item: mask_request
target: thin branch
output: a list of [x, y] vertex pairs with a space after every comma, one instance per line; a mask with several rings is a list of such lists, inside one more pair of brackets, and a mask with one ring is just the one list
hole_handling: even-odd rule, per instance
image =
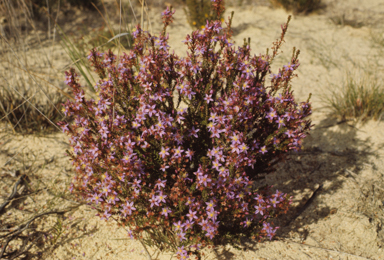
[[16, 183], [11, 194], [10, 195], [5, 201], [4, 203], [0, 205], [0, 214], [1, 216], [4, 209], [11, 201], [16, 196], [17, 192], [17, 188], [21, 183], [21, 185], [24, 184], [25, 179], [23, 179], [27, 176], [24, 174], [20, 176], [20, 177]]
[[45, 212], [37, 215], [33, 217], [28, 221], [24, 224], [20, 225], [19, 227], [14, 230], [10, 231], [8, 234], [0, 236], [0, 238], [7, 238], [5, 245], [4, 245], [0, 254], [0, 259], [2, 259], [4, 255], [6, 249], [9, 242], [20, 234], [24, 231], [29, 228], [30, 224], [35, 220], [43, 216], [47, 215], [56, 214], [60, 214], [58, 215], [64, 214], [80, 206], [73, 206], [75, 207], [71, 207], [65, 210], [59, 211], [55, 211]]

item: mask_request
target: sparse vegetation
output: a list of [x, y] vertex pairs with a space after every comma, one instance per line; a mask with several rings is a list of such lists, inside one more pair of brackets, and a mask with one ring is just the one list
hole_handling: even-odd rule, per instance
[[323, 99], [328, 105], [331, 110], [331, 114], [343, 120], [352, 119], [356, 119], [364, 122], [365, 121], [371, 118], [377, 120], [381, 118], [384, 112], [384, 91], [383, 87], [375, 77], [367, 73], [363, 73], [361, 77], [359, 78], [347, 71], [344, 83], [339, 91], [334, 91], [328, 96], [323, 97]]
[[206, 25], [207, 20], [210, 21], [215, 20], [219, 20], [223, 17], [222, 16], [221, 14], [218, 18], [217, 15], [212, 9], [212, 1], [210, 0], [186, 0], [186, 8], [184, 8], [185, 13], [187, 17], [188, 22], [192, 28], [200, 29]]
[[62, 5], [69, 4], [69, 5], [81, 8], [90, 9], [94, 9], [95, 6], [99, 8], [102, 4], [101, 0], [28, 0], [26, 1], [27, 5], [28, 5], [32, 6], [32, 10], [37, 11], [39, 12], [41, 8], [45, 8], [45, 10], [48, 6], [49, 8], [53, 8], [57, 7], [58, 4]]
[[[47, 0], [0, 0], [0, 124], [0, 251], [0, 259], [48, 259], [54, 255], [62, 260], [62, 250], [72, 250], [70, 257], [92, 259], [91, 255], [84, 256], [82, 251], [73, 250], [72, 240], [84, 238], [83, 249], [98, 239], [90, 236], [104, 233], [98, 231], [99, 221], [96, 226], [88, 224], [97, 211], [89, 208], [85, 202], [78, 204], [68, 190], [70, 179], [75, 173], [70, 165], [64, 167], [62, 161], [67, 162], [68, 157], [58, 153], [47, 159], [43, 153], [36, 153], [29, 148], [35, 146], [48, 154], [54, 151], [47, 147], [52, 143], [51, 139], [40, 139], [42, 135], [50, 137], [51, 132], [61, 130], [54, 125], [65, 118], [60, 105], [73, 96], [64, 85], [63, 71], [74, 65], [84, 78], [88, 77], [90, 91], [95, 84], [86, 58], [91, 47], [99, 47], [98, 51], [105, 52], [109, 49], [119, 53], [131, 47], [130, 25], [125, 19], [132, 19], [131, 24], [137, 24], [145, 14], [136, 12], [137, 20], [125, 13], [131, 6], [129, 2], [123, 2], [123, 11], [118, 10], [115, 0], [107, 7], [114, 24], [108, 20], [108, 13], [103, 4], [108, 0], [48, 0], [49, 11], [47, 7]], [[371, 143], [362, 139], [354, 142], [351, 149], [337, 151], [337, 156], [316, 144], [313, 149], [308, 145], [299, 156], [291, 154], [279, 173], [283, 173], [280, 177], [288, 179], [287, 185], [279, 183], [286, 192], [305, 183], [305, 190], [301, 190], [303, 194], [315, 183], [301, 173], [310, 171], [311, 178], [319, 182], [327, 182], [321, 196], [314, 199], [324, 203], [323, 196], [331, 206], [329, 194], [338, 192], [336, 186], [349, 186], [341, 189], [349, 195], [341, 199], [349, 202], [356, 198], [356, 211], [348, 207], [324, 208], [320, 203], [292, 225], [291, 232], [299, 234], [293, 227], [303, 227], [308, 223], [316, 225], [313, 220], [327, 221], [330, 214], [337, 218], [340, 211], [343, 215], [339, 223], [345, 223], [356, 215], [356, 223], [365, 221], [365, 231], [373, 230], [374, 243], [383, 249], [384, 241], [382, 201], [383, 196], [382, 169], [377, 167], [365, 154]], [[371, 33], [372, 48], [377, 52], [367, 59], [377, 59], [376, 64], [363, 67], [370, 72], [361, 75], [346, 72], [344, 84], [335, 84], [331, 94], [323, 97], [332, 115], [342, 120], [336, 124], [351, 119], [367, 122], [370, 118], [381, 121], [384, 111], [384, 87], [377, 75], [382, 74], [383, 63], [381, 59], [384, 48], [384, 36], [381, 29]], [[309, 47], [302, 49], [303, 53], [310, 52], [312, 65], [322, 65], [332, 77], [337, 78], [341, 65], [341, 60], [351, 62], [348, 51], [340, 47], [337, 36], [333, 42], [326, 38], [320, 39], [305, 31]], [[60, 29], [55, 23], [59, 7], [62, 12], [59, 17], [75, 17], [71, 11], [82, 12], [78, 19], [95, 8], [90, 2], [95, 3], [104, 17], [95, 19], [101, 26], [90, 28], [88, 21], [81, 25], [72, 21], [67, 23], [74, 30]], [[307, 1], [273, 0], [274, 4], [297, 13], [306, 14], [321, 8], [320, 0]], [[186, 0], [145, 0], [145, 7], [163, 7], [173, 5], [180, 16], [184, 7], [188, 15], [192, 14]], [[358, 33], [361, 26], [370, 26], [367, 20], [346, 19], [344, 15], [330, 18], [335, 24], [352, 26]], [[322, 243], [317, 249], [329, 253], [328, 238], [333, 240], [332, 234], [324, 232], [318, 236], [315, 231], [312, 238]], [[201, 23], [191, 24], [194, 28], [202, 28], [210, 18], [200, 9], [191, 8]], [[322, 121], [316, 126], [327, 139], [336, 138], [325, 130], [335, 122], [333, 118], [321, 125]], [[339, 254], [353, 256], [354, 251], [344, 246], [351, 241], [339, 240]], [[269, 1], [232, 0], [227, 5], [248, 7], [248, 3], [257, 4]], [[377, 259], [373, 249], [362, 254], [357, 252], [355, 257]], [[370, 167], [376, 177], [372, 180], [361, 174], [364, 167]], [[341, 137], [356, 138], [353, 134], [357, 127], [345, 127], [352, 131], [340, 134]], [[118, 247], [118, 240], [131, 240], [125, 237], [113, 237], [112, 246]], [[123, 18], [121, 30], [117, 29], [116, 22], [119, 12]], [[142, 6], [140, 0], [131, 0], [133, 7], [139, 10]], [[264, 173], [256, 179], [257, 185], [265, 180]], [[329, 88], [325, 82], [318, 84], [314, 82], [315, 87]], [[347, 181], [349, 185], [338, 185], [340, 177]], [[311, 5], [302, 9], [301, 2]], [[29, 140], [37, 138], [37, 142], [30, 144]], [[228, 258], [221, 253], [217, 259]], [[192, 0], [188, 3], [197, 3], [203, 0]], [[378, 142], [378, 151], [384, 147]], [[54, 138], [62, 135], [54, 132]], [[115, 252], [117, 260], [122, 256]], [[323, 242], [323, 233], [328, 234]], [[303, 55], [302, 63], [308, 57]], [[283, 2], [291, 6], [284, 7]], [[20, 149], [25, 145], [29, 149]], [[364, 153], [357, 149], [364, 148]], [[24, 135], [19, 141], [20, 133]], [[313, 215], [322, 216], [317, 219]], [[126, 33], [120, 37], [115, 36]], [[304, 219], [309, 217], [309, 222]]]
[[321, 0], [270, 0], [271, 4], [278, 7], [281, 7], [287, 10], [287, 11], [291, 11], [295, 14], [300, 14], [298, 13], [306, 14], [314, 11], [318, 9], [322, 6], [321, 4]]

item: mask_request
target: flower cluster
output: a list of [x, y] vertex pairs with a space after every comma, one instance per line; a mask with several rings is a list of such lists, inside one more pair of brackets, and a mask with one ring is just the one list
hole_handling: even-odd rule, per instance
[[[193, 253], [198, 254], [200, 247], [210, 244], [217, 245], [225, 238], [239, 239], [241, 233], [258, 240], [267, 235], [271, 240], [277, 230], [268, 221], [287, 211], [291, 201], [287, 194], [277, 191], [273, 193], [269, 187], [256, 190], [252, 179], [269, 167], [271, 161], [286, 154], [288, 150], [299, 150], [303, 139], [311, 128], [310, 121], [304, 119], [312, 113], [308, 101], [297, 104], [288, 83], [298, 65], [297, 55], [293, 56], [291, 62], [272, 77], [271, 86], [266, 86], [265, 77], [270, 74], [271, 57], [267, 55], [251, 56], [249, 45], [235, 48], [230, 38], [230, 21], [224, 31], [220, 21], [208, 23], [206, 27], [187, 36], [185, 42], [189, 50], [187, 57], [182, 58], [170, 52], [164, 28], [172, 21], [172, 11], [163, 12], [164, 29], [158, 37], [145, 32], [138, 26], [133, 34], [135, 45], [131, 52], [118, 58], [110, 51], [104, 55], [92, 49], [89, 58], [101, 78], [95, 87], [98, 95], [97, 100], [86, 100], [74, 70], [68, 71], [66, 83], [73, 89], [75, 101], [64, 104], [64, 114], [75, 118], [74, 124], [59, 123], [63, 131], [69, 135], [72, 148], [68, 153], [71, 157], [77, 173], [69, 189], [98, 209], [102, 218], [107, 220], [112, 217], [125, 226], [133, 227], [129, 233], [131, 237], [140, 239], [145, 231], [159, 248], [169, 248], [177, 252], [179, 258], [186, 259]], [[173, 246], [161, 241], [165, 235]]]

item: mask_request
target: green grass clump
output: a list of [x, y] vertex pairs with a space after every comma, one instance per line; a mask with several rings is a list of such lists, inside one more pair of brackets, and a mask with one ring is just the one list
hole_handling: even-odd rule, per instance
[[192, 28], [200, 29], [204, 27], [206, 25], [206, 21], [208, 20], [210, 21], [215, 20], [219, 20], [223, 19], [221, 14], [219, 18], [217, 15], [212, 9], [212, 4], [211, 0], [186, 0], [186, 4], [187, 8], [183, 8], [186, 14], [188, 22]]
[[320, 8], [321, 8], [321, 0], [270, 0], [271, 4], [275, 6], [282, 7], [288, 11], [293, 11], [294, 14], [304, 13], [305, 14], [312, 12]]
[[357, 78], [351, 75], [351, 73], [347, 73], [346, 79], [343, 85], [340, 94], [333, 90], [331, 95], [327, 97], [323, 97], [323, 100], [328, 104], [331, 109], [331, 115], [341, 118], [342, 120], [355, 119], [359, 120], [363, 122], [369, 119], [377, 120], [381, 118], [384, 112], [384, 88], [375, 77], [366, 73], [363, 77]]

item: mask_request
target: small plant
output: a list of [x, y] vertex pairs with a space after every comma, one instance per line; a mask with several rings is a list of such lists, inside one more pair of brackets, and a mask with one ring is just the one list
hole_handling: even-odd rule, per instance
[[[61, 5], [65, 4], [65, 3], [69, 4], [73, 6], [89, 9], [93, 9], [95, 5], [96, 6], [100, 6], [102, 1], [98, 0], [63, 0], [65, 1], [61, 1]], [[34, 9], [39, 8], [46, 8], [48, 4], [48, 7], [52, 7], [58, 4], [59, 4], [59, 0], [29, 0], [26, 2], [33, 6]]]
[[347, 72], [345, 81], [340, 91], [341, 92], [334, 91], [328, 96], [322, 96], [323, 100], [328, 104], [331, 109], [331, 114], [343, 120], [358, 119], [364, 122], [365, 121], [371, 118], [377, 120], [382, 117], [384, 110], [384, 90], [382, 86], [375, 77], [366, 73], [360, 78], [355, 77], [349, 72]]
[[[290, 63], [271, 76], [270, 86], [265, 79], [271, 74], [270, 67], [283, 41], [289, 22], [282, 26], [281, 38], [274, 43], [271, 54], [251, 56], [249, 44], [245, 43], [236, 50], [231, 42], [231, 17], [226, 28], [222, 28], [220, 20], [207, 23], [206, 27], [187, 36], [185, 42], [189, 50], [187, 57], [181, 58], [170, 51], [166, 29], [172, 21], [173, 12], [168, 9], [162, 13], [164, 28], [158, 37], [142, 30], [139, 24], [132, 34], [135, 42], [132, 51], [117, 58], [111, 51], [103, 55], [94, 48], [88, 57], [100, 78], [95, 87], [99, 98], [86, 100], [74, 69], [66, 72], [66, 82], [73, 90], [75, 102], [67, 101], [63, 109], [65, 115], [76, 120], [71, 124], [60, 122], [61, 129], [70, 136], [71, 150], [67, 152], [76, 168], [76, 175], [69, 189], [81, 200], [86, 200], [98, 210], [101, 218], [107, 220], [113, 218], [123, 226], [130, 227], [129, 235], [141, 242], [146, 250], [146, 245], [167, 251], [177, 252], [178, 258], [187, 259], [193, 254], [200, 258], [200, 247], [239, 242], [241, 237], [246, 236], [259, 241], [265, 237], [273, 238], [277, 229], [271, 220], [286, 212], [291, 201], [288, 195], [277, 190], [273, 192], [270, 187], [254, 188], [254, 179], [259, 173], [271, 171], [272, 162], [283, 158], [289, 150], [300, 150], [302, 140], [311, 128], [310, 120], [304, 119], [312, 113], [309, 101], [296, 104], [290, 84], [298, 65], [299, 51], [294, 50]], [[222, 12], [222, 1], [216, 0], [213, 6], [218, 15]]]
[[[88, 51], [93, 48], [101, 46], [106, 51], [110, 49], [116, 48], [118, 44], [117, 40], [113, 41], [109, 41], [113, 38], [120, 33], [117, 31], [108, 31], [110, 30], [105, 31], [103, 26], [97, 30], [95, 29], [78, 39], [75, 43], [76, 47], [79, 49]], [[132, 49], [133, 40], [132, 35], [128, 34], [124, 37], [120, 37], [120, 45], [127, 50]]]
[[301, 13], [309, 13], [314, 11], [320, 8], [321, 6], [321, 0], [270, 0], [271, 4], [275, 6], [282, 7], [288, 11], [293, 11], [295, 15], [296, 14]]
[[[183, 9], [186, 14], [188, 22], [192, 28], [200, 29], [201, 28], [207, 24], [207, 21], [220, 20], [222, 19], [222, 11], [220, 11], [220, 15], [218, 15], [218, 13], [213, 11], [212, 6], [212, 1], [210, 0], [186, 0], [186, 6], [188, 7]], [[223, 5], [224, 7], [224, 2]]]

